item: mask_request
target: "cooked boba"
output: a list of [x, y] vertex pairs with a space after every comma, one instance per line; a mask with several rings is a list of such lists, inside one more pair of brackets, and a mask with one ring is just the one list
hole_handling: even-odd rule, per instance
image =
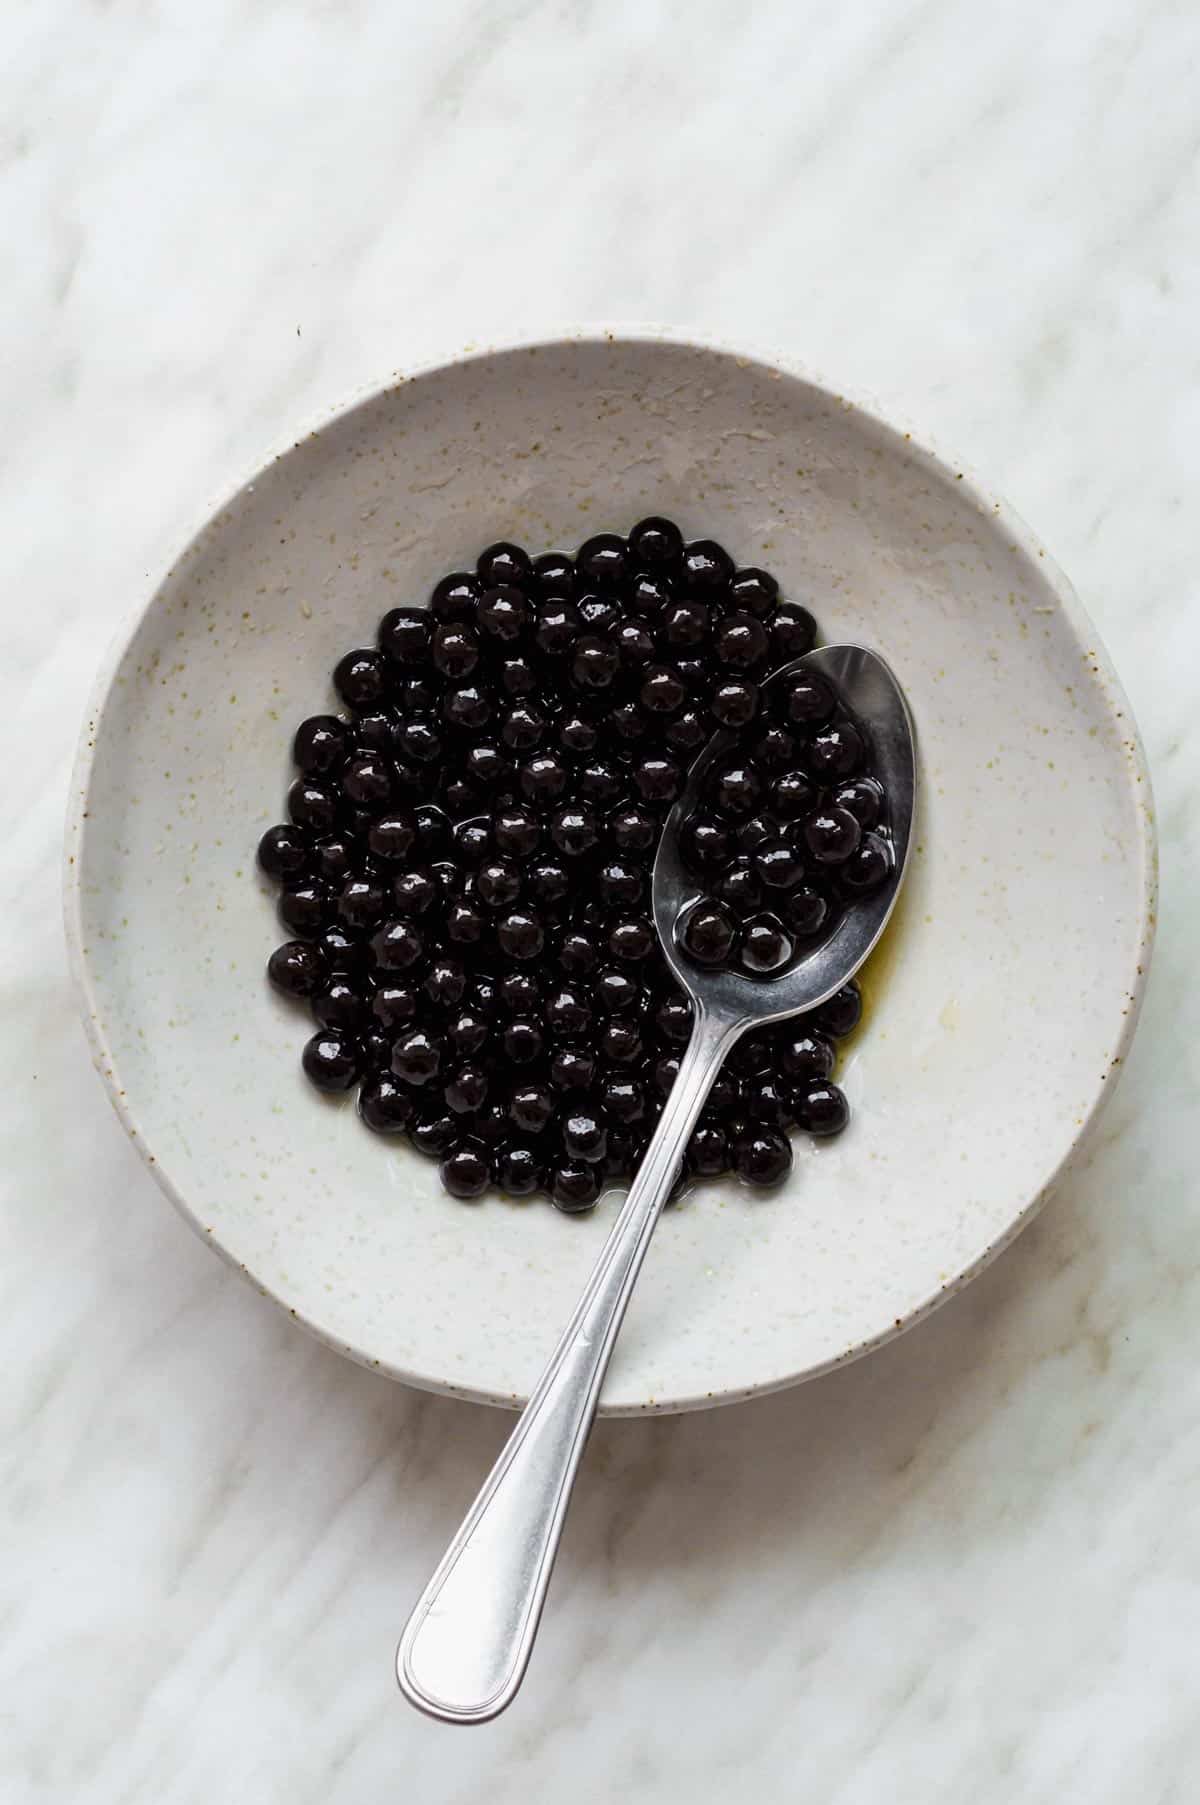
[[[650, 915], [650, 877], [664, 822], [695, 758], [718, 730], [736, 736], [684, 837], [688, 864], [704, 891], [683, 941], [709, 967], [732, 961], [768, 981], [890, 873], [887, 803], [873, 768], [869, 738], [819, 676], [767, 686], [770, 670], [812, 648], [813, 617], [760, 568], [739, 568], [723, 546], [650, 515], [626, 534], [597, 532], [574, 555], [497, 542], [434, 586], [428, 607], [391, 608], [373, 645], [352, 646], [332, 673], [343, 713], [312, 713], [295, 729], [287, 818], [261, 836], [259, 867], [277, 886], [287, 937], [267, 965], [275, 992], [308, 1005], [316, 1026], [300, 1063], [314, 1087], [332, 1094], [357, 1090], [360, 1122], [437, 1162], [447, 1192], [468, 1201], [490, 1189], [518, 1199], [540, 1191], [567, 1215], [590, 1212], [605, 1186], [630, 1179], [641, 1159], [691, 1032], [692, 1008], [667, 966]], [[835, 1037], [858, 1023], [858, 991], [851, 986], [811, 1019], [751, 1035], [716, 1083], [688, 1151], [686, 1171], [700, 1178], [735, 1173], [752, 1186], [775, 1186], [790, 1168], [789, 1126], [824, 1137], [845, 1125], [846, 1101], [832, 1081]]]

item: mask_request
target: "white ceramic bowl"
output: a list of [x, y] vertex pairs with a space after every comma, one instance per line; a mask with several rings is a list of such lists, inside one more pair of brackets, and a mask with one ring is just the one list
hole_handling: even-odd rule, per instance
[[385, 607], [424, 599], [435, 579], [501, 536], [545, 550], [659, 511], [777, 573], [786, 593], [812, 605], [825, 636], [877, 647], [905, 684], [920, 734], [924, 794], [914, 867], [898, 919], [867, 978], [870, 1014], [843, 1067], [854, 1118], [844, 1137], [822, 1148], [799, 1140], [794, 1180], [767, 1199], [732, 1186], [703, 1189], [661, 1223], [603, 1397], [607, 1412], [676, 1411], [782, 1387], [856, 1355], [914, 1320], [974, 1274], [1042, 1202], [1112, 1086], [1137, 1013], [1152, 935], [1154, 860], [1150, 788], [1129, 707], [1078, 603], [1041, 548], [996, 498], [870, 410], [785, 366], [655, 334], [596, 335], [466, 357], [388, 385], [277, 457], [211, 518], [143, 608], [104, 676], [83, 735], [68, 836], [67, 921], [92, 1047], [121, 1118], [164, 1189], [201, 1235], [295, 1317], [350, 1356], [418, 1385], [509, 1405], [522, 1400], [580, 1289], [613, 1214], [611, 1198], [590, 1218], [567, 1219], [544, 1204], [456, 1203], [441, 1191], [434, 1166], [363, 1131], [350, 1105], [317, 1098], [298, 1070], [305, 1020], [267, 990], [263, 962], [282, 934], [253, 857], [259, 833], [281, 813], [294, 724], [333, 701], [327, 676], [341, 651], [370, 638]]

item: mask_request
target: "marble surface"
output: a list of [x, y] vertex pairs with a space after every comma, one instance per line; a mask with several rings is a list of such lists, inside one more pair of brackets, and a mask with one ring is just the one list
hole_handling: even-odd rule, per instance
[[[1195, 1615], [1200, 1594], [1197, 1195], [1192, 1140], [1198, 1085], [1194, 952], [1197, 752], [1186, 741], [1200, 641], [1193, 507], [1198, 415], [1197, 15], [1161, 0], [1039, 6], [627, 4], [138, 4], [49, 0], [8, 14], [0, 128], [3, 655], [3, 1102], [0, 1508], [0, 1795], [7, 1805], [281, 1805], [545, 1800], [820, 1800], [825, 1805], [1183, 1805], [1196, 1790]], [[193, 1240], [133, 1157], [90, 1071], [65, 974], [57, 901], [60, 822], [74, 735], [91, 676], [116, 623], [213, 500], [278, 442], [362, 384], [462, 344], [588, 317], [661, 319], [783, 348], [912, 414], [1006, 490], [1075, 580], [1128, 686], [1156, 775], [1165, 877], [1160, 941], [1141, 1034], [1089, 1162], [1017, 1244], [960, 1298], [882, 1354], [803, 1389], [707, 1417], [601, 1425], [592, 1444], [531, 1678], [507, 1718], [469, 1734], [417, 1719], [393, 1690], [391, 1648], [404, 1614], [508, 1425], [492, 1412], [408, 1393], [342, 1362], [291, 1327]]]

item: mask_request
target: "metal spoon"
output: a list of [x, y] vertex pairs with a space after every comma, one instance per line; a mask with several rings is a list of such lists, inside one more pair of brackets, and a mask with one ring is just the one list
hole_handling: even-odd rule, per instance
[[849, 981], [875, 946], [894, 907], [907, 864], [913, 820], [916, 776], [913, 726], [902, 692], [883, 660], [859, 646], [822, 647], [773, 674], [769, 686], [802, 666], [825, 673], [870, 732], [878, 770], [888, 793], [895, 864], [891, 881], [847, 910], [832, 935], [790, 969], [771, 979], [700, 969], [682, 957], [675, 942], [678, 921], [703, 888], [683, 867], [679, 835], [707, 765], [735, 742], [732, 733], [718, 733], [697, 760], [664, 828], [652, 875], [654, 917], [666, 959], [694, 1006], [694, 1031], [651, 1142], [580, 1302], [511, 1436], [407, 1623], [396, 1657], [399, 1686], [413, 1705], [446, 1722], [473, 1723], [492, 1719], [510, 1703], [522, 1681], [536, 1633], [572, 1489], [621, 1322], [659, 1215], [670, 1194], [687, 1142], [726, 1054], [745, 1031], [818, 1007]]

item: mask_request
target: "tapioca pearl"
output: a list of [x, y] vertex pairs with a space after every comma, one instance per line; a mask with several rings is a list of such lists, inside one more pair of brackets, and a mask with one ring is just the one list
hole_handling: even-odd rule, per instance
[[660, 1039], [673, 1046], [679, 1047], [687, 1044], [691, 1037], [694, 1014], [693, 1006], [688, 998], [681, 994], [663, 998], [656, 1004], [652, 1017], [654, 1027]]
[[424, 1087], [436, 1079], [442, 1067], [444, 1046], [441, 1038], [431, 1030], [418, 1026], [407, 1031], [394, 1042], [392, 1054], [393, 1074], [413, 1087]]
[[464, 621], [439, 625], [434, 631], [431, 644], [431, 659], [434, 667], [440, 674], [453, 683], [460, 683], [471, 677], [478, 667], [482, 653], [480, 637], [473, 627]]
[[806, 763], [818, 782], [827, 783], [848, 778], [859, 770], [867, 757], [866, 740], [861, 730], [850, 720], [832, 722], [818, 731], [806, 749]]
[[487, 1187], [491, 1174], [486, 1149], [478, 1142], [463, 1142], [447, 1154], [440, 1166], [440, 1175], [443, 1186], [451, 1195], [463, 1200], [478, 1198]]
[[618, 1016], [609, 1020], [602, 1030], [599, 1039], [599, 1051], [601, 1059], [610, 1066], [631, 1067], [640, 1064], [646, 1055], [645, 1040], [636, 1018], [632, 1016]]
[[410, 1127], [414, 1114], [413, 1094], [391, 1074], [384, 1071], [373, 1071], [363, 1081], [358, 1100], [359, 1114], [368, 1127], [380, 1134], [397, 1134]]
[[396, 788], [396, 774], [394, 764], [379, 753], [362, 753], [347, 760], [341, 771], [340, 782], [343, 794], [349, 802], [361, 807], [382, 810], [393, 800]]
[[516, 646], [532, 625], [532, 608], [520, 589], [509, 583], [496, 583], [493, 588], [485, 588], [475, 611], [475, 625], [483, 642], [492, 646]]
[[533, 568], [528, 553], [516, 543], [501, 540], [491, 544], [482, 551], [477, 559], [476, 572], [478, 580], [484, 589], [499, 585], [511, 585], [523, 590], [533, 582]]
[[[337, 889], [359, 862], [361, 855], [358, 835], [342, 831], [318, 839], [313, 851], [313, 871], [315, 876]], [[371, 849], [371, 857], [379, 864], [378, 855]]]
[[409, 1132], [413, 1145], [428, 1157], [439, 1158], [453, 1146], [461, 1134], [462, 1125], [455, 1116], [446, 1110], [442, 1098], [435, 1097], [424, 1103], [418, 1098], [414, 1099], [413, 1116]]
[[617, 967], [609, 967], [598, 972], [593, 980], [593, 993], [597, 1009], [604, 1015], [626, 1015], [637, 1008], [642, 994], [641, 986], [627, 971]]
[[816, 641], [816, 625], [808, 610], [797, 604], [780, 604], [767, 619], [771, 642], [771, 662], [775, 665], [783, 664], [804, 656], [813, 649]]
[[295, 936], [314, 939], [329, 922], [333, 913], [333, 898], [328, 887], [317, 881], [289, 882], [281, 889], [277, 906], [280, 919]]
[[757, 769], [744, 758], [734, 757], [718, 761], [707, 775], [706, 789], [709, 800], [718, 815], [728, 821], [742, 820], [757, 811], [763, 796], [763, 783]]
[[481, 902], [488, 908], [496, 910], [506, 909], [518, 900], [522, 889], [521, 868], [513, 861], [502, 858], [487, 858], [480, 865], [476, 875], [476, 892]]
[[627, 804], [618, 808], [609, 818], [608, 835], [617, 852], [628, 855], [646, 853], [656, 848], [660, 830], [658, 822], [653, 813], [640, 804]]
[[645, 670], [655, 658], [657, 647], [655, 638], [646, 627], [636, 620], [625, 619], [614, 622], [609, 629], [609, 635], [617, 651], [621, 669], [632, 675]]
[[733, 836], [728, 826], [717, 817], [695, 812], [685, 823], [681, 833], [681, 853], [686, 866], [696, 874], [703, 875], [726, 866], [733, 851]]
[[849, 1120], [849, 1109], [845, 1096], [838, 1086], [825, 1079], [797, 1080], [790, 1093], [792, 1112], [797, 1125], [804, 1131], [819, 1138], [828, 1138], [842, 1131]]
[[619, 1074], [608, 1077], [601, 1089], [601, 1102], [605, 1118], [611, 1123], [616, 1123], [626, 1127], [638, 1124], [645, 1120], [648, 1110], [648, 1101], [644, 1085], [635, 1077]]
[[268, 975], [273, 985], [284, 994], [296, 999], [306, 999], [314, 996], [327, 986], [331, 974], [326, 958], [318, 946], [308, 941], [292, 940], [276, 948], [268, 963]]
[[752, 913], [760, 907], [764, 894], [764, 887], [750, 856], [744, 855], [736, 858], [719, 874], [714, 885], [714, 893], [718, 900], [729, 906], [737, 916], [742, 917]]
[[479, 681], [471, 681], [448, 688], [441, 701], [441, 717], [449, 727], [473, 733], [480, 733], [491, 720], [495, 711], [495, 703], [489, 690]]
[[500, 660], [498, 668], [501, 688], [507, 696], [517, 699], [534, 695], [539, 689], [539, 679], [536, 667], [523, 652], [512, 652]]
[[688, 698], [688, 689], [672, 665], [659, 663], [651, 665], [644, 671], [638, 693], [639, 704], [647, 714], [656, 717], [670, 717], [678, 714]]
[[525, 880], [530, 898], [544, 910], [553, 911], [569, 896], [571, 888], [570, 874], [567, 866], [562, 860], [548, 857], [535, 857], [526, 868]]
[[883, 787], [875, 777], [858, 776], [839, 784], [830, 799], [834, 805], [846, 809], [859, 821], [864, 833], [875, 827], [880, 821], [883, 813], [884, 801]]
[[546, 1002], [545, 1019], [552, 1033], [571, 1038], [581, 1037], [591, 1029], [595, 1013], [591, 999], [581, 986], [563, 985], [552, 992]]
[[706, 1122], [702, 1119], [690, 1137], [685, 1157], [687, 1169], [697, 1177], [720, 1176], [729, 1170], [730, 1154], [727, 1134], [722, 1126], [715, 1122]]
[[791, 1170], [793, 1161], [792, 1148], [787, 1136], [779, 1129], [755, 1126], [735, 1139], [732, 1148], [732, 1167], [739, 1177], [754, 1187], [778, 1186]]
[[551, 659], [564, 659], [570, 656], [583, 630], [578, 611], [569, 600], [558, 599], [543, 603], [538, 609], [532, 626], [532, 640], [538, 651], [545, 657]]
[[372, 648], [360, 648], [346, 653], [334, 668], [333, 683], [340, 697], [349, 707], [357, 709], [371, 709], [383, 702], [389, 693], [390, 679], [387, 663], [381, 653]]
[[482, 943], [487, 929], [487, 919], [481, 908], [464, 898], [452, 902], [445, 917], [445, 932], [448, 940], [459, 947], [472, 948]]
[[638, 906], [646, 890], [646, 876], [644, 871], [628, 854], [603, 859], [595, 873], [595, 885], [600, 907], [607, 912], [625, 911]]
[[508, 1113], [515, 1126], [525, 1133], [538, 1136], [548, 1127], [555, 1115], [557, 1106], [554, 1093], [548, 1085], [539, 1081], [518, 1084], [513, 1090], [508, 1105]]
[[501, 951], [509, 958], [523, 962], [535, 959], [541, 955], [545, 942], [544, 928], [538, 917], [523, 909], [513, 909], [500, 918], [497, 925], [496, 938]]
[[779, 821], [771, 814], [759, 813], [737, 823], [733, 831], [733, 843], [739, 856], [752, 856], [759, 848], [783, 838]]
[[595, 939], [590, 935], [570, 928], [563, 933], [557, 944], [556, 955], [559, 969], [570, 978], [586, 978], [597, 969], [599, 962], [599, 952]]
[[415, 984], [389, 977], [375, 986], [371, 999], [371, 1010], [373, 1018], [380, 1028], [393, 1033], [412, 1024], [417, 1018], [422, 1006], [420, 990]]
[[551, 551], [540, 555], [533, 560], [530, 580], [528, 586], [532, 594], [544, 600], [555, 598], [568, 598], [574, 594], [577, 586], [577, 571], [573, 560], [567, 553]]
[[759, 915], [752, 918], [744, 924], [742, 932], [741, 959], [745, 969], [755, 975], [770, 975], [783, 969], [793, 957], [794, 945], [779, 919], [772, 915]]
[[769, 616], [774, 608], [779, 597], [779, 585], [775, 578], [766, 571], [756, 567], [746, 567], [736, 571], [730, 583], [730, 598], [735, 608], [746, 611], [760, 620]]
[[659, 628], [664, 644], [673, 651], [682, 654], [705, 645], [712, 631], [712, 611], [703, 600], [684, 598], [673, 600], [666, 605], [659, 618]]
[[753, 854], [754, 869], [766, 891], [787, 892], [796, 889], [805, 881], [806, 869], [804, 859], [791, 843], [781, 839], [761, 844]]
[[653, 806], [666, 807], [677, 799], [683, 788], [684, 774], [680, 764], [671, 756], [654, 754], [642, 758], [634, 765], [632, 774], [635, 787], [643, 802]]
[[433, 589], [430, 599], [430, 613], [437, 622], [469, 622], [473, 617], [482, 587], [476, 576], [463, 572], [453, 572], [441, 579]]
[[524, 760], [518, 767], [518, 782], [522, 797], [531, 805], [542, 807], [559, 799], [565, 794], [568, 786], [568, 767], [560, 755], [552, 751], [539, 752]]
[[293, 824], [281, 824], [267, 829], [258, 843], [257, 856], [259, 864], [265, 875], [278, 882], [298, 877], [307, 871], [314, 855], [310, 837]]
[[809, 939], [831, 927], [836, 911], [828, 895], [817, 885], [806, 881], [783, 898], [779, 906], [786, 925], [798, 939]]
[[614, 644], [605, 636], [595, 633], [585, 633], [576, 640], [570, 659], [571, 680], [577, 689], [585, 693], [605, 692], [611, 687], [620, 667], [619, 654]]
[[468, 983], [467, 969], [461, 957], [442, 952], [434, 958], [421, 982], [422, 993], [433, 1008], [443, 1012], [458, 1008], [466, 994]]
[[508, 1143], [500, 1146], [493, 1157], [491, 1169], [492, 1180], [500, 1190], [511, 1196], [529, 1196], [545, 1185], [546, 1169], [543, 1161], [533, 1149], [521, 1143]]
[[406, 917], [397, 917], [387, 922], [372, 938], [370, 944], [374, 962], [382, 972], [407, 971], [418, 964], [425, 952], [425, 939], [417, 923]]
[[867, 894], [880, 888], [891, 875], [892, 859], [886, 843], [875, 833], [866, 833], [857, 848], [840, 868], [839, 880], [845, 891], [854, 896]]
[[394, 663], [402, 667], [420, 667], [429, 663], [434, 623], [427, 610], [400, 607], [389, 610], [380, 622], [378, 638], [381, 651]]
[[683, 535], [677, 525], [668, 518], [661, 516], [648, 516], [636, 524], [630, 532], [628, 540], [630, 555], [636, 566], [648, 572], [671, 572], [681, 565], [684, 549]]
[[681, 943], [688, 956], [700, 965], [713, 966], [725, 963], [730, 959], [738, 943], [739, 934], [737, 921], [728, 906], [710, 899], [698, 902], [686, 913], [680, 928]]
[[651, 957], [657, 947], [657, 936], [652, 922], [647, 916], [633, 916], [616, 921], [610, 929], [607, 944], [609, 955], [621, 964], [632, 966], [640, 965]]
[[319, 715], [307, 718], [296, 731], [292, 746], [293, 761], [302, 772], [309, 776], [324, 777], [336, 772], [344, 761], [349, 748], [347, 727], [333, 715]]
[[857, 820], [849, 811], [835, 806], [817, 808], [805, 818], [803, 826], [804, 842], [813, 859], [825, 867], [843, 865], [857, 849], [861, 841], [862, 831]]
[[302, 1067], [310, 1082], [318, 1089], [329, 1092], [342, 1092], [351, 1088], [361, 1075], [362, 1067], [361, 1047], [353, 1035], [340, 1030], [320, 1029], [307, 1041], [302, 1054]]
[[583, 1214], [593, 1208], [600, 1194], [602, 1179], [600, 1170], [597, 1166], [575, 1161], [564, 1160], [553, 1168], [551, 1176], [551, 1195], [554, 1206], [565, 1214]]
[[454, 854], [461, 866], [468, 870], [477, 871], [487, 858], [492, 846], [492, 830], [489, 822], [482, 818], [470, 818], [456, 823], [452, 831], [452, 844]]
[[734, 678], [718, 683], [711, 694], [709, 709], [716, 726], [738, 731], [748, 726], [758, 713], [760, 694], [757, 684], [747, 679]]
[[490, 741], [484, 741], [470, 747], [466, 755], [466, 768], [468, 780], [479, 793], [491, 796], [498, 792], [511, 792], [515, 774], [514, 761], [503, 748]]
[[801, 670], [773, 686], [773, 700], [777, 718], [787, 729], [798, 731], [800, 735], [810, 735], [830, 720], [837, 706], [837, 697], [833, 686], [817, 671]]
[[323, 989], [312, 996], [311, 1003], [314, 1019], [322, 1027], [357, 1034], [371, 1025], [371, 986], [361, 983], [351, 983], [346, 976], [339, 975], [333, 977]]
[[630, 546], [623, 537], [614, 533], [602, 533], [590, 537], [579, 549], [576, 559], [577, 569], [588, 581], [602, 587], [614, 590], [621, 586], [631, 570]]
[[596, 750], [600, 743], [601, 735], [599, 725], [591, 716], [576, 709], [568, 709], [557, 719], [556, 738], [559, 749], [569, 757], [576, 759], [585, 757]]
[[766, 664], [770, 648], [770, 637], [764, 624], [748, 612], [736, 611], [723, 616], [714, 633], [714, 650], [717, 661], [722, 668], [745, 673], [757, 671]]
[[570, 1161], [592, 1165], [602, 1162], [607, 1150], [607, 1125], [602, 1115], [592, 1107], [579, 1103], [564, 1109], [562, 1121], [562, 1138], [564, 1151]]
[[789, 1023], [779, 1030], [776, 1042], [776, 1066], [787, 1079], [808, 1081], [828, 1079], [833, 1071], [836, 1057], [833, 1045], [825, 1036], [799, 1028], [795, 1023]]
[[682, 559], [682, 576], [685, 587], [696, 595], [719, 596], [727, 590], [734, 574], [734, 563], [723, 547], [716, 540], [700, 539], [686, 544]]
[[469, 1115], [474, 1116], [486, 1103], [489, 1090], [489, 1078], [487, 1070], [483, 1066], [469, 1062], [465, 1062], [458, 1066], [446, 1081], [442, 1091], [448, 1111], [459, 1116]]
[[490, 1039], [491, 1029], [489, 1021], [468, 1000], [446, 1023], [444, 1032], [447, 1043], [454, 1054], [467, 1061], [483, 1051]]
[[522, 806], [501, 808], [493, 816], [490, 823], [491, 839], [497, 851], [507, 857], [520, 861], [529, 857], [537, 850], [542, 838], [541, 824], [531, 810]]
[[811, 1018], [812, 1024], [822, 1032], [840, 1039], [852, 1032], [861, 1019], [862, 1009], [861, 993], [857, 984], [852, 982], [842, 988], [816, 1010]]
[[547, 1069], [550, 1084], [556, 1092], [565, 1093], [589, 1089], [594, 1082], [597, 1070], [597, 1056], [588, 1045], [582, 1044], [577, 1046], [562, 1046], [555, 1049], [550, 1058]]
[[578, 795], [601, 809], [608, 809], [621, 799], [627, 787], [627, 780], [615, 764], [609, 760], [599, 757], [593, 757], [578, 767], [576, 779]]
[[671, 720], [663, 735], [664, 741], [673, 753], [680, 757], [688, 759], [702, 748], [711, 736], [711, 725], [702, 711], [696, 708], [686, 708]]

